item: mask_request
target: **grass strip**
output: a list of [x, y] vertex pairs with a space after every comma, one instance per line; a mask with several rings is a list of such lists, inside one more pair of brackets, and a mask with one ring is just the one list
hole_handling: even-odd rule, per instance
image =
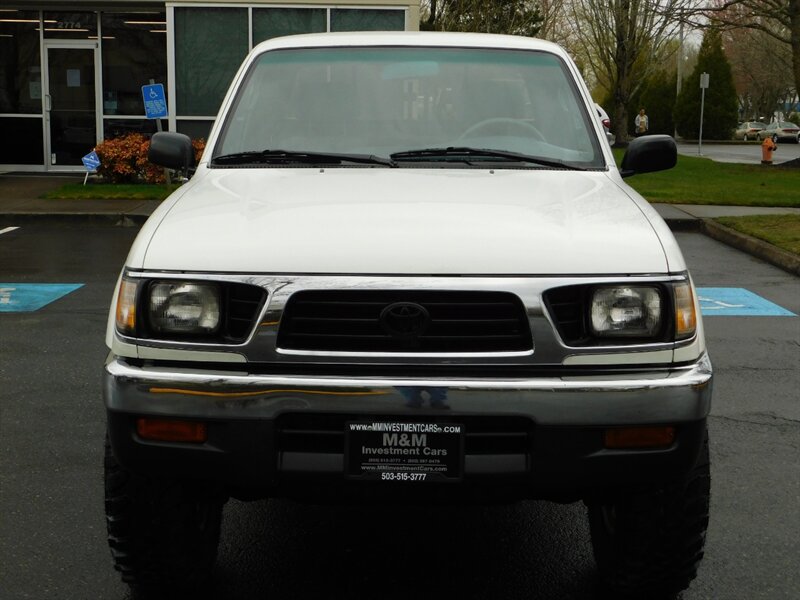
[[[650, 202], [681, 204], [794, 207], [800, 207], [800, 195], [798, 191], [800, 180], [800, 169], [715, 162], [706, 158], [679, 155], [676, 167], [667, 171], [637, 175], [626, 179], [626, 182]], [[620, 163], [624, 151], [615, 150], [615, 156]]]
[[800, 215], [790, 214], [788, 215], [761, 215], [738, 217], [721, 217], [714, 220], [721, 224], [737, 231], [765, 241], [787, 251], [800, 255]]
[[163, 200], [178, 187], [177, 183], [172, 185], [134, 184], [111, 184], [93, 183], [88, 185], [76, 184], [66, 184], [55, 190], [43, 194], [40, 198], [57, 200], [92, 199], [119, 199], [142, 200]]
[[[669, 170], [655, 173], [636, 175], [625, 180], [649, 201], [664, 203], [751, 206], [800, 207], [800, 195], [798, 189], [800, 170], [773, 166], [749, 165], [715, 162], [707, 158], [679, 155], [677, 166]], [[68, 184], [41, 197], [49, 199], [117, 199], [162, 200], [178, 186], [135, 184], [102, 184], [94, 183], [89, 185]], [[615, 149], [615, 158], [620, 162], [625, 151]]]

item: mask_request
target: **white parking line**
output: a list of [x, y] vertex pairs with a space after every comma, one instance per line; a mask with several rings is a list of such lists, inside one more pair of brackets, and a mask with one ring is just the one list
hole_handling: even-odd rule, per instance
[[19, 227], [9, 227], [5, 228], [0, 230], [0, 235], [19, 229]]

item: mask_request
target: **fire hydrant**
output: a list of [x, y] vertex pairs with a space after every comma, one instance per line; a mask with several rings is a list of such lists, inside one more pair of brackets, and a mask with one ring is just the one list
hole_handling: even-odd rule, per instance
[[777, 145], [771, 137], [766, 137], [762, 143], [762, 157], [761, 164], [768, 165], [772, 165], [772, 155], [773, 151], [777, 150]]

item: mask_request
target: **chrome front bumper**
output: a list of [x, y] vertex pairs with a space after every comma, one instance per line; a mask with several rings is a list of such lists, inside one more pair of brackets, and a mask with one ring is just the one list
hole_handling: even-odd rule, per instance
[[708, 355], [703, 355], [695, 364], [670, 370], [640, 370], [623, 375], [608, 374], [531, 378], [478, 379], [347, 377], [280, 376], [153, 366], [139, 367], [111, 355], [104, 369], [104, 396], [107, 409], [112, 412], [152, 416], [156, 415], [198, 419], [274, 419], [287, 412], [340, 412], [375, 415], [419, 415], [445, 409], [450, 414], [519, 416], [528, 418], [540, 426], [593, 426], [691, 422], [703, 419], [710, 413], [712, 370]]

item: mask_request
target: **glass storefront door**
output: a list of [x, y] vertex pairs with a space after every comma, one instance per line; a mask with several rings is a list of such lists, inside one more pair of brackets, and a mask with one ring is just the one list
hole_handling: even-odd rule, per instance
[[82, 165], [81, 158], [93, 150], [97, 142], [96, 69], [96, 44], [92, 42], [45, 42], [46, 64], [45, 116], [48, 139], [46, 158], [47, 167], [51, 170], [71, 170]]

